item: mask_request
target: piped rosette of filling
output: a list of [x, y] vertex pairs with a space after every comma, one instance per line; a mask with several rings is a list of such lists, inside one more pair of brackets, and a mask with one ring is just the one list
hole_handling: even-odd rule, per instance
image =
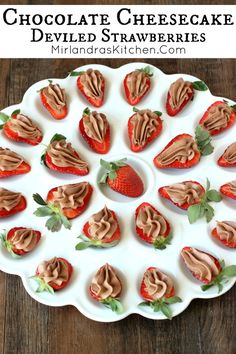
[[92, 215], [84, 226], [83, 229], [83, 233], [78, 238], [83, 241], [76, 245], [76, 250], [83, 250], [91, 246], [95, 247], [108, 248], [117, 245], [120, 240], [121, 233], [117, 217], [114, 211], [110, 210], [106, 206], [98, 212]]
[[23, 174], [30, 172], [31, 168], [31, 166], [26, 162], [22, 156], [11, 150], [7, 148], [4, 148], [0, 147], [0, 178], [8, 177]]
[[223, 244], [224, 246], [232, 248], [236, 248], [236, 222], [230, 221], [217, 221], [216, 226], [212, 231], [211, 233], [213, 237]]
[[218, 191], [214, 189], [210, 189], [210, 183], [207, 178], [207, 183], [206, 190], [199, 182], [193, 181], [186, 181], [159, 188], [158, 193], [164, 198], [172, 202], [173, 204], [182, 209], [187, 210], [189, 222], [192, 224], [198, 219], [205, 216], [207, 223], [213, 218], [214, 214], [214, 210], [208, 202], [220, 202], [222, 198], [221, 197]]
[[218, 160], [218, 165], [222, 166], [223, 167], [236, 167], [236, 142], [235, 142], [231, 144], [226, 148], [226, 149], [223, 154], [222, 154]]
[[130, 142], [130, 147], [132, 151], [137, 152], [141, 151], [149, 144], [157, 138], [160, 134], [162, 130], [162, 121], [160, 117], [162, 113], [158, 111], [152, 111], [148, 109], [139, 110], [134, 107], [134, 114], [129, 118], [128, 125], [128, 134]]
[[231, 127], [235, 123], [236, 115], [235, 111], [236, 107], [235, 106], [231, 106], [225, 101], [216, 101], [209, 107], [200, 120], [199, 123], [204, 129], [208, 131], [210, 135], [217, 135], [223, 132]]
[[89, 102], [89, 103], [95, 107], [100, 107], [102, 106], [104, 101], [105, 83], [105, 79], [102, 73], [98, 70], [89, 69], [85, 71], [78, 71], [80, 72], [75, 71], [71, 72], [70, 76], [78, 76], [77, 82], [77, 86], [79, 90], [82, 94]]
[[187, 134], [182, 134], [177, 136], [169, 142], [165, 148], [154, 158], [154, 163], [157, 168], [189, 168], [197, 164], [200, 160], [201, 155], [199, 150], [197, 144], [191, 135]]
[[93, 189], [91, 185], [87, 182], [80, 182], [56, 187], [51, 189], [47, 195], [46, 201], [37, 193], [33, 195], [33, 199], [37, 204], [41, 205], [34, 213], [36, 216], [41, 217], [50, 216], [46, 223], [46, 227], [52, 232], [59, 231], [63, 225], [65, 228], [70, 229], [71, 227], [71, 223], [69, 220], [77, 217], [85, 211], [87, 207], [92, 194]]
[[34, 230], [32, 228], [20, 227], [16, 227], [11, 229], [7, 232], [5, 232], [0, 235], [1, 239], [3, 245], [12, 256], [15, 257], [24, 255], [34, 250], [34, 249], [37, 245], [41, 237], [41, 235], [40, 231]]
[[185, 264], [188, 269], [196, 279], [205, 284], [201, 287], [203, 292], [216, 285], [218, 288], [219, 292], [223, 290], [223, 286], [228, 278], [236, 276], [236, 265], [225, 266], [224, 261], [219, 261], [217, 258], [210, 254], [201, 250], [191, 247], [184, 247], [181, 252], [181, 256]]
[[174, 283], [171, 277], [158, 269], [159, 268], [153, 267], [149, 267], [144, 273], [140, 288], [140, 294], [145, 301], [140, 303], [139, 306], [147, 306], [151, 308], [155, 312], [162, 312], [164, 316], [168, 318], [168, 319], [172, 319], [172, 312], [169, 305], [177, 303], [183, 301], [177, 296], [175, 296], [175, 290]]
[[50, 81], [49, 79], [49, 85], [45, 87], [40, 90], [40, 96], [42, 103], [51, 115], [51, 116], [57, 120], [58, 120], [62, 119], [66, 117], [68, 112], [65, 89], [61, 88], [59, 84], [53, 84], [51, 79]]
[[88, 107], [83, 111], [83, 115], [79, 123], [79, 129], [82, 136], [87, 143], [93, 151], [100, 154], [104, 154], [108, 152], [110, 148], [110, 127], [109, 123], [105, 114], [94, 111], [90, 111]]
[[126, 75], [124, 81], [124, 87], [126, 98], [130, 105], [136, 105], [140, 102], [150, 89], [151, 85], [151, 79], [150, 79], [153, 74], [151, 68], [148, 66], [143, 68], [134, 70]]
[[90, 285], [89, 290], [90, 294], [92, 298], [99, 302], [103, 304], [117, 314], [121, 314], [123, 311], [123, 307], [119, 299], [122, 291], [122, 284], [114, 268], [107, 263], [99, 269], [93, 278]]
[[52, 294], [56, 291], [58, 291], [66, 287], [70, 280], [73, 270], [72, 265], [64, 258], [59, 257], [55, 257], [47, 261], [43, 261], [37, 268], [35, 276], [30, 277], [38, 283], [38, 287], [35, 292], [42, 292], [46, 291]]
[[203, 81], [196, 81], [192, 82], [187, 80], [185, 80], [181, 77], [174, 82], [170, 85], [167, 96], [166, 105], [166, 110], [169, 116], [174, 116], [178, 114], [187, 104], [189, 101], [193, 100], [194, 94], [194, 90], [201, 91], [206, 91], [209, 89]]
[[81, 176], [88, 174], [89, 170], [87, 162], [81, 159], [80, 155], [73, 147], [71, 143], [66, 141], [66, 137], [60, 134], [55, 134], [52, 138], [49, 145], [44, 153], [41, 157], [41, 161], [49, 168], [57, 172], [64, 173], [73, 174]]
[[5, 218], [20, 212], [24, 210], [27, 206], [25, 197], [20, 193], [11, 191], [4, 188], [0, 187], [0, 218]]
[[220, 187], [220, 192], [224, 195], [232, 199], [236, 200], [236, 180], [229, 182], [225, 184]]
[[161, 250], [165, 249], [170, 242], [171, 238], [171, 229], [169, 223], [160, 212], [155, 209], [151, 204], [144, 202], [137, 208], [135, 213], [136, 233], [142, 240], [148, 243], [153, 245], [155, 249], [161, 249]]
[[37, 145], [41, 142], [43, 137], [42, 132], [38, 126], [27, 116], [21, 113], [20, 109], [16, 110], [9, 116], [1, 112], [0, 113], [0, 119], [4, 122], [0, 127], [0, 129], [3, 129], [4, 134], [10, 139], [18, 142], [22, 142], [31, 145]]

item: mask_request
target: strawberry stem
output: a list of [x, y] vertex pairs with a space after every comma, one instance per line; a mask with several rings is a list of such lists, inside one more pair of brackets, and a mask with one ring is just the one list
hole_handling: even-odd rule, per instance
[[86, 107], [83, 112], [83, 115], [89, 115], [91, 111], [90, 110], [88, 107]]
[[155, 249], [163, 250], [166, 249], [167, 245], [169, 245], [172, 243], [170, 242], [173, 236], [170, 234], [167, 236], [161, 236], [161, 235], [155, 240], [153, 244]]
[[193, 84], [192, 85], [195, 90], [200, 91], [207, 91], [208, 89], [207, 85], [202, 81], [195, 81], [191, 83]]
[[152, 70], [150, 66], [146, 66], [146, 67], [140, 69], [136, 69], [137, 71], [145, 73], [147, 76], [152, 77], [153, 75], [153, 74]]
[[211, 154], [214, 150], [214, 148], [211, 144], [212, 139], [211, 136], [207, 130], [205, 129], [200, 125], [198, 125], [195, 130], [195, 139], [199, 150], [202, 156], [206, 156]]
[[36, 289], [36, 293], [47, 292], [52, 293], [50, 294], [54, 294], [54, 290], [49, 284], [44, 281], [38, 276], [31, 276], [30, 278], [34, 280], [38, 283], [38, 288]]

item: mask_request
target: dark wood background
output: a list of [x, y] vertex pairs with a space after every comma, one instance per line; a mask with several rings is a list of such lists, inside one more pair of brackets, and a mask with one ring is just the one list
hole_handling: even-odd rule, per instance
[[[0, 272], [0, 353], [9, 354], [72, 354], [76, 353], [85, 354], [89, 353], [96, 354], [151, 354], [188, 353], [231, 354], [236, 353], [236, 338], [235, 334], [236, 324], [236, 287], [221, 297], [211, 300], [195, 300], [184, 313], [170, 321], [153, 321], [134, 315], [116, 323], [106, 324], [94, 322], [84, 317], [74, 307], [52, 308], [44, 306], [31, 299], [24, 289], [19, 278]], [[63, 77], [74, 68], [87, 63], [98, 63], [116, 67], [129, 62], [125, 60], [40, 60], [0, 60], [0, 110], [9, 105], [20, 102], [25, 90], [36, 81], [49, 77]], [[230, 98], [236, 101], [236, 60], [186, 60], [165, 59], [161, 60], [144, 60], [155, 65], [167, 73], [183, 72], [197, 76], [206, 82], [210, 87], [213, 94]], [[119, 4], [182, 4], [186, 1], [123, 1]], [[45, 1], [6, 1], [5, 4], [45, 4]], [[116, 1], [98, 1], [94, 0], [86, 3], [96, 3], [112, 4]], [[235, 0], [229, 1], [218, 1], [214, 4], [235, 3]], [[191, 4], [204, 4], [211, 1], [192, 1]], [[54, 0], [46, 2], [58, 4], [63, 2]], [[82, 0], [75, 3], [83, 3]]]

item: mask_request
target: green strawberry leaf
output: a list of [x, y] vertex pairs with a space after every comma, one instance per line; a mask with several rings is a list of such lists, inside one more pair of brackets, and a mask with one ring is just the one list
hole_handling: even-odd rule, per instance
[[137, 112], [135, 113], [139, 112], [139, 109], [135, 107], [133, 107], [133, 112]]
[[107, 178], [108, 177], [107, 174], [106, 174], [102, 175], [102, 176], [99, 181], [99, 184], [106, 184]]
[[236, 104], [230, 106], [235, 113], [236, 111]]
[[90, 109], [87, 107], [86, 107], [83, 112], [83, 115], [89, 115], [90, 113]]
[[180, 303], [182, 302], [182, 299], [179, 297], [177, 296], [173, 296], [169, 298], [167, 298], [163, 301], [167, 304], [171, 304]]
[[208, 178], [206, 180], [206, 190], [207, 192], [210, 188], [210, 182]]
[[100, 165], [105, 169], [109, 171], [111, 170], [111, 164], [108, 162], [102, 159], [100, 159]]
[[205, 129], [200, 125], [198, 125], [195, 130], [195, 137], [199, 151], [200, 151], [201, 155], [205, 156], [210, 154], [214, 151], [214, 147], [211, 145], [211, 141], [212, 139], [208, 131]]
[[236, 265], [230, 265], [232, 266], [228, 266], [224, 268], [223, 269], [221, 273], [225, 276], [228, 277], [235, 277], [236, 275]]
[[200, 217], [202, 212], [201, 209], [202, 207], [200, 202], [199, 204], [196, 204], [189, 206], [188, 210], [187, 208], [188, 219], [190, 224], [192, 224], [197, 221]]
[[31, 276], [33, 277], [29, 277], [34, 280], [38, 283], [38, 288], [36, 290], [37, 293], [44, 292], [44, 291], [48, 292], [52, 294], [54, 294], [54, 290], [50, 285], [46, 283], [40, 278], [38, 277], [40, 276]]
[[49, 216], [55, 213], [53, 211], [50, 207], [46, 206], [44, 206], [42, 207], [37, 208], [37, 209], [33, 214], [38, 217], [42, 217]]
[[35, 194], [33, 194], [33, 198], [36, 203], [40, 205], [47, 206], [47, 202], [45, 202], [43, 198], [37, 193]]
[[77, 251], [85, 250], [86, 249], [92, 245], [92, 243], [87, 241], [88, 242], [84, 241], [86, 242], [81, 242], [76, 245], [75, 248]]
[[212, 219], [214, 216], [214, 209], [207, 203], [205, 203], [204, 206], [205, 211], [205, 215], [207, 223], [209, 223]]
[[151, 306], [151, 302], [147, 301], [146, 301], [139, 303], [138, 306], [149, 306], [150, 307]]
[[3, 129], [5, 124], [1, 124], [0, 126], [0, 130], [2, 130]]
[[70, 76], [74, 77], [75, 75], [75, 77], [79, 76], [85, 72], [86, 71], [73, 71], [69, 73], [70, 75]]
[[171, 320], [172, 318], [172, 312], [170, 308], [167, 304], [163, 302], [162, 304], [161, 302], [160, 310], [167, 318], [167, 319]]
[[60, 215], [59, 213], [59, 215], [61, 219], [61, 221], [63, 225], [66, 229], [71, 229], [71, 225], [72, 227], [71, 223], [65, 215], [61, 213]]
[[150, 66], [146, 66], [146, 67], [140, 69], [136, 69], [136, 71], [142, 72], [146, 74], [146, 75], [150, 77], [154, 75], [153, 74], [152, 70]]
[[4, 121], [4, 124], [2, 124], [2, 128], [4, 125], [10, 118], [9, 116], [2, 112], [0, 112], [0, 119], [3, 123]]
[[45, 225], [48, 229], [49, 230], [53, 232], [56, 232], [60, 230], [62, 225], [62, 221], [60, 217], [60, 215], [56, 214], [54, 214], [54, 215], [50, 217], [47, 221]]
[[201, 286], [202, 291], [206, 291], [207, 290], [213, 286], [215, 285], [212, 283], [208, 284], [205, 284]]
[[20, 109], [16, 109], [18, 110], [13, 111], [11, 115], [12, 116], [20, 114], [21, 110]]
[[117, 167], [121, 167], [127, 165], [126, 163], [127, 159], [128, 158], [123, 158], [119, 160], [117, 160], [111, 163], [113, 167], [113, 165], [115, 165], [117, 170]]
[[154, 113], [160, 117], [162, 116], [162, 112], [158, 111], [154, 111]]
[[207, 85], [202, 81], [194, 81], [192, 84], [194, 89], [200, 91], [207, 91], [208, 89]]
[[123, 307], [121, 303], [118, 299], [110, 298], [108, 298], [104, 300], [99, 301], [107, 307], [111, 309], [112, 311], [117, 313], [118, 314], [122, 314], [124, 310], [123, 311]]
[[106, 182], [108, 175], [110, 179], [114, 179], [116, 178], [116, 174], [115, 171], [116, 171], [121, 167], [126, 165], [127, 164], [123, 161], [126, 161], [126, 158], [124, 158], [119, 160], [111, 162], [108, 162], [102, 159], [100, 159], [100, 164], [106, 171], [104, 175], [100, 178], [99, 183], [102, 184], [106, 183]]
[[66, 137], [63, 135], [59, 134], [56, 133], [52, 138], [50, 141], [51, 144], [53, 142], [56, 141], [66, 140]]
[[206, 196], [209, 201], [218, 202], [219, 202], [223, 199], [222, 198], [219, 192], [214, 189], [210, 190], [209, 189], [206, 193]]

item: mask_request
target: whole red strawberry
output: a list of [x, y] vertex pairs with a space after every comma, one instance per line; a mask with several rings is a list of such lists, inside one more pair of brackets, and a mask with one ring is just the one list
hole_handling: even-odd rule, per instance
[[110, 188], [119, 193], [129, 197], [138, 197], [142, 195], [144, 191], [144, 186], [142, 181], [140, 177], [134, 169], [129, 165], [125, 163], [126, 159], [122, 159], [117, 161], [109, 162], [101, 159], [100, 162], [101, 166], [107, 171], [103, 176], [100, 181], [101, 184], [107, 184]]
[[154, 75], [153, 74], [150, 67], [148, 66], [143, 68], [134, 70], [126, 75], [124, 81], [124, 88], [128, 103], [131, 105], [136, 105], [140, 102], [150, 89], [151, 85], [151, 82], [150, 77]]

